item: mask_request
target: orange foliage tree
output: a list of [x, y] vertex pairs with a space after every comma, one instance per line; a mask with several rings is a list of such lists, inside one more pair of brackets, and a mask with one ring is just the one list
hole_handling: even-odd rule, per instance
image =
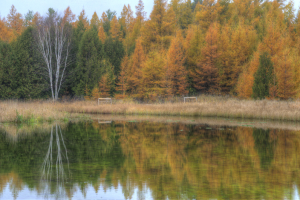
[[289, 51], [287, 50], [285, 50], [284, 54], [285, 54], [279, 62], [278, 73], [278, 88], [277, 93], [279, 98], [284, 99], [288, 99], [294, 97], [295, 93], [296, 95], [295, 87], [295, 83], [293, 79], [293, 75], [292, 62], [290, 57], [289, 59]]
[[111, 37], [116, 40], [122, 40], [121, 33], [120, 29], [121, 27], [118, 21], [116, 16], [114, 16], [111, 21], [110, 24], [110, 29]]
[[24, 21], [22, 16], [19, 12], [18, 14], [13, 4], [11, 7], [11, 8], [10, 12], [7, 17], [7, 19], [9, 26], [13, 31], [16, 37], [17, 36], [21, 35], [22, 32], [24, 28], [23, 25], [24, 25]]
[[102, 75], [102, 76], [98, 84], [99, 85], [100, 97], [102, 98], [109, 97], [110, 95], [109, 93], [110, 89], [108, 85], [109, 85], [108, 82], [108, 76], [109, 75], [106, 74]]
[[202, 58], [200, 62], [194, 72], [192, 72], [192, 76], [194, 81], [194, 85], [197, 89], [202, 91], [211, 93], [218, 92], [219, 90], [219, 74], [217, 66], [217, 61], [220, 55], [218, 51], [218, 25], [216, 24], [212, 24], [208, 30], [205, 38], [206, 44], [203, 48], [202, 51]]
[[129, 66], [129, 59], [127, 55], [123, 58], [121, 65], [121, 70], [120, 75], [119, 75], [117, 84], [116, 91], [118, 91], [122, 94], [116, 94], [116, 98], [124, 98], [126, 97], [127, 83], [127, 74], [128, 76], [127, 70]]
[[64, 11], [64, 15], [62, 19], [63, 24], [65, 24], [67, 22], [72, 23], [75, 19], [75, 14], [73, 14], [69, 6], [68, 6], [66, 10]]
[[129, 90], [131, 94], [137, 94], [139, 89], [140, 82], [142, 78], [142, 68], [145, 61], [145, 56], [141, 42], [141, 40], [137, 38], [135, 50], [132, 56], [132, 60], [131, 65], [129, 71], [127, 81], [128, 79], [128, 90]]
[[187, 81], [186, 76], [187, 78], [187, 72], [183, 64], [184, 64], [185, 60], [184, 55], [182, 44], [179, 37], [174, 37], [172, 40], [167, 56], [166, 75], [166, 79], [168, 83], [169, 90], [168, 94], [173, 96], [174, 95], [184, 95], [188, 93], [187, 88]]
[[197, 21], [204, 30], [207, 30], [210, 26], [212, 23], [216, 22], [218, 16], [222, 8], [218, 1], [214, 0], [203, 0], [203, 2], [200, 6], [200, 10], [196, 13], [196, 19]]

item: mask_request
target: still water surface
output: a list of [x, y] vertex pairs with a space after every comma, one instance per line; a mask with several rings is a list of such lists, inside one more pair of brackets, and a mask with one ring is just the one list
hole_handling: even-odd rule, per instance
[[272, 129], [264, 129], [248, 127], [211, 126], [203, 124], [145, 122], [127, 121], [95, 121], [81, 123], [53, 124], [39, 128], [29, 128], [22, 134], [15, 134], [15, 129], [21, 129], [25, 127], [11, 128], [9, 126], [0, 128], [0, 199], [131, 199], [295, 199], [299, 199], [300, 173], [300, 131]]

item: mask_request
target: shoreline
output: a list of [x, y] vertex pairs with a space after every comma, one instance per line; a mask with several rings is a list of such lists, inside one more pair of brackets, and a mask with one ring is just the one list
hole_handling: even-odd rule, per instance
[[0, 123], [5, 123], [9, 122], [14, 123], [20, 123], [24, 122], [28, 123], [60, 121], [67, 121], [77, 119], [86, 120], [90, 118], [85, 114], [106, 114], [115, 115], [138, 116], [158, 116], [171, 117], [175, 116], [180, 117], [207, 117], [233, 119], [250, 119], [280, 121], [300, 122], [300, 101], [252, 100], [240, 100], [235, 98], [209, 97], [206, 96], [201, 98], [195, 103], [170, 103], [142, 104], [131, 102], [123, 102], [120, 100], [111, 105], [112, 104], [107, 104], [97, 105], [96, 101], [58, 102], [54, 103], [47, 101], [31, 101], [27, 102], [7, 101], [0, 101]]

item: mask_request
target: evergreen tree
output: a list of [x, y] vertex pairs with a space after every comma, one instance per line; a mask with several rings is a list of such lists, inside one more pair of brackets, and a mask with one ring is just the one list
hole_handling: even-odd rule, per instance
[[18, 87], [14, 89], [16, 94], [15, 98], [27, 99], [34, 98], [40, 98], [43, 96], [42, 93], [45, 89], [46, 82], [41, 75], [41, 71], [39, 67], [40, 62], [39, 61], [39, 55], [36, 51], [34, 38], [33, 37], [33, 33], [34, 29], [32, 27], [28, 27], [17, 40], [17, 41], [12, 44], [15, 53], [16, 61], [14, 66], [16, 69], [15, 77], [12, 77], [18, 81], [16, 83]]
[[79, 47], [77, 57], [76, 76], [75, 80], [76, 84], [73, 89], [76, 95], [80, 96], [84, 94], [84, 87], [87, 86], [91, 90], [98, 82], [102, 74], [102, 70], [100, 66], [100, 61], [105, 56], [100, 54], [104, 52], [102, 50], [102, 44], [98, 37], [96, 29], [91, 29], [86, 31], [82, 37]]
[[4, 99], [15, 98], [16, 94], [15, 90], [17, 87], [17, 81], [15, 77], [16, 70], [14, 66], [15, 62], [15, 57], [11, 45], [0, 40], [0, 98]]
[[273, 64], [272, 62], [269, 54], [265, 52], [260, 56], [259, 63], [260, 61], [259, 66], [254, 76], [253, 92], [252, 97], [256, 99], [264, 99], [264, 98], [269, 96], [269, 89], [272, 79]]
[[108, 38], [107, 38], [104, 45], [104, 49], [108, 59], [113, 66], [114, 68], [114, 73], [117, 77], [119, 75], [120, 71], [120, 67], [122, 59], [125, 53], [124, 49], [123, 44], [120, 40], [115, 40], [111, 37], [110, 37]]

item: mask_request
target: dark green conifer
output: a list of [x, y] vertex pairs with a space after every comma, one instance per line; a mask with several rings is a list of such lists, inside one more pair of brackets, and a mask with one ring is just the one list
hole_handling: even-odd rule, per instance
[[261, 55], [260, 56], [259, 62], [260, 62], [259, 66], [255, 74], [254, 75], [254, 83], [252, 88], [253, 92], [252, 97], [256, 99], [264, 99], [264, 98], [269, 96], [269, 89], [272, 78], [273, 64], [272, 62], [269, 54], [265, 52]]

